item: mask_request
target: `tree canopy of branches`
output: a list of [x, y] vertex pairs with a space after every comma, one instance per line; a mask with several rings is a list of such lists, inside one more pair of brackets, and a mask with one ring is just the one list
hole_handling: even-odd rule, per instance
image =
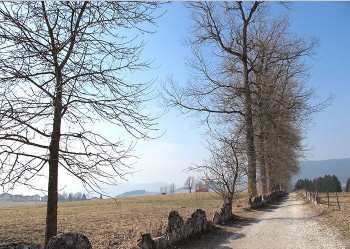
[[309, 40], [292, 36], [288, 31], [288, 19], [284, 17], [270, 17], [268, 9], [269, 3], [255, 2], [194, 2], [187, 5], [192, 9], [193, 29], [189, 43], [192, 48], [192, 58], [188, 61], [193, 70], [190, 81], [186, 84], [178, 84], [173, 80], [169, 80], [169, 85], [165, 87], [167, 105], [171, 107], [177, 107], [185, 113], [189, 112], [199, 116], [203, 123], [212, 127], [225, 126], [229, 123], [243, 129], [232, 129], [228, 132], [242, 131], [245, 147], [240, 149], [246, 154], [247, 168], [248, 192], [251, 197], [257, 195], [257, 178], [258, 176], [263, 193], [282, 187], [283, 183], [289, 182], [290, 176], [298, 171], [298, 158], [303, 152], [302, 139], [311, 114], [328, 105], [328, 100], [312, 106], [309, 101], [317, 97], [314, 90], [306, 87], [304, 83], [307, 78], [308, 67], [304, 64], [303, 57], [313, 55], [313, 50], [317, 42], [316, 38]]
[[[36, 176], [43, 175], [48, 165], [48, 198], [45, 243], [57, 233], [57, 186], [59, 166], [80, 179], [87, 188], [98, 190], [101, 183], [113, 184], [128, 171], [129, 165], [128, 159], [133, 156], [133, 144], [124, 144], [123, 140], [113, 141], [103, 136], [93, 124], [97, 122], [106, 122], [120, 127], [136, 139], [149, 139], [157, 119], [144, 111], [146, 101], [152, 98], [150, 82], [130, 82], [126, 76], [131, 71], [148, 69], [150, 63], [139, 60], [144, 43], [135, 39], [137, 31], [150, 32], [141, 28], [143, 24], [154, 25], [158, 3], [123, 2], [2, 2], [0, 9], [0, 148], [1, 185], [11, 189], [17, 184], [30, 185], [30, 180]], [[132, 29], [136, 30], [134, 37], [125, 36]]]

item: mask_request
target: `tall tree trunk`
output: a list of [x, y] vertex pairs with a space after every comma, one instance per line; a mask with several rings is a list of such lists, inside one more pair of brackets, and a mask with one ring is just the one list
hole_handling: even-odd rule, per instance
[[265, 151], [264, 144], [264, 140], [263, 135], [259, 136], [258, 137], [259, 148], [258, 151], [258, 158], [257, 156], [258, 161], [258, 165], [260, 176], [259, 180], [261, 187], [262, 194], [266, 194], [267, 192], [267, 185], [266, 168]]
[[248, 168], [247, 172], [248, 180], [248, 195], [251, 197], [257, 195], [256, 176], [256, 155], [254, 139], [254, 132], [253, 123], [252, 108], [251, 91], [250, 87], [248, 66], [247, 51], [247, 31], [248, 21], [245, 21], [243, 27], [243, 51], [242, 56], [243, 72], [244, 90], [245, 98], [244, 102], [245, 110], [245, 122], [246, 136], [247, 150]]
[[272, 187], [271, 170], [271, 163], [269, 159], [268, 161], [265, 157], [265, 165], [266, 181], [266, 186], [267, 192], [272, 192]]
[[247, 152], [248, 166], [247, 174], [248, 178], [248, 194], [250, 197], [255, 196], [257, 195], [256, 176], [256, 158], [254, 141], [254, 137], [253, 126], [251, 109], [250, 90], [248, 95], [247, 93], [246, 96], [246, 101], [245, 105], [246, 109], [245, 123], [246, 127]]
[[62, 99], [62, 79], [61, 72], [56, 68], [56, 95], [54, 101], [54, 115], [53, 128], [51, 136], [51, 141], [49, 147], [49, 169], [48, 192], [47, 210], [46, 221], [45, 244], [46, 248], [50, 238], [57, 235], [57, 213], [58, 191], [58, 173], [59, 151], [59, 147], [61, 132], [61, 127]]

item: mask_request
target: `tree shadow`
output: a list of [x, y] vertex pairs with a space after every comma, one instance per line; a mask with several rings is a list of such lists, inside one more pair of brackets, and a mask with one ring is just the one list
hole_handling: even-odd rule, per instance
[[221, 247], [217, 245], [223, 244], [231, 238], [235, 233], [231, 232], [233, 231], [229, 231], [223, 226], [213, 226], [212, 228], [205, 233], [200, 235], [190, 237], [188, 239], [167, 247], [167, 249], [222, 249], [226, 249], [230, 247]]

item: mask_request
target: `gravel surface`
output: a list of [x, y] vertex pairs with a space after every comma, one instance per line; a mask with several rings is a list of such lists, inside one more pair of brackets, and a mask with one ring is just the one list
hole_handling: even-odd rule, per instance
[[339, 235], [328, 227], [324, 225], [317, 223], [313, 214], [307, 210], [306, 205], [303, 200], [297, 199], [295, 193], [292, 193], [278, 205], [272, 205], [268, 212], [257, 219], [255, 223], [248, 226], [238, 231], [231, 236], [229, 240], [217, 247], [219, 249], [239, 248], [242, 249], [265, 248], [288, 249], [313, 248], [318, 249], [322, 248], [333, 249], [348, 248], [342, 241]]

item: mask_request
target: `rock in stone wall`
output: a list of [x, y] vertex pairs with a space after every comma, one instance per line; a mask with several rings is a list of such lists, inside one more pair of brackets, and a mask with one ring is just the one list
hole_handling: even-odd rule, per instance
[[184, 234], [185, 230], [185, 224], [182, 217], [181, 217], [177, 211], [171, 211], [169, 214], [168, 221], [168, 225], [166, 229], [166, 239], [171, 243], [182, 240], [185, 236]]
[[267, 195], [263, 195], [262, 198], [262, 203], [265, 205], [271, 202], [271, 194], [265, 194]]
[[251, 210], [252, 209], [259, 208], [263, 205], [262, 196], [257, 196], [250, 198], [249, 202]]
[[90, 242], [86, 236], [76, 233], [65, 233], [60, 235], [52, 237], [49, 242], [48, 245], [48, 249], [92, 249], [91, 243]]
[[149, 233], [145, 233], [147, 234], [142, 234], [140, 239], [138, 241], [137, 245], [139, 248], [146, 249], [155, 249], [157, 248], [156, 245], [155, 241], [154, 241]]
[[229, 220], [232, 216], [232, 203], [225, 203], [227, 204], [223, 204], [223, 205], [219, 211], [214, 214], [213, 220], [213, 224], [222, 224]]
[[155, 244], [155, 248], [158, 249], [166, 249], [167, 247], [167, 240], [162, 236], [160, 237], [158, 237], [154, 239]]
[[0, 249], [39, 249], [41, 248], [40, 245], [28, 243], [19, 242], [21, 243], [0, 244]]
[[205, 211], [204, 211], [201, 209], [197, 209], [191, 216], [191, 223], [189, 223], [193, 228], [192, 232], [187, 234], [187, 238], [188, 237], [198, 234], [201, 234], [205, 232], [208, 228], [210, 225], [207, 220]]

